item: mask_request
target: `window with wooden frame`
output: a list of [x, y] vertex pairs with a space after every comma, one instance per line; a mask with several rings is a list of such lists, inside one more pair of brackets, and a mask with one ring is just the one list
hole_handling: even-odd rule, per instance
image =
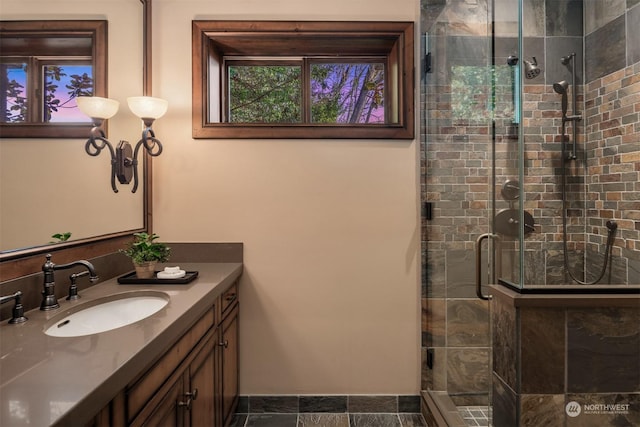
[[91, 120], [79, 111], [75, 102], [76, 96], [106, 96], [107, 69], [107, 21], [0, 21], [0, 107], [2, 111], [0, 118], [0, 137], [86, 137], [92, 126]]
[[193, 138], [353, 138], [414, 139], [414, 104], [413, 22], [340, 22], [242, 21], [193, 21]]

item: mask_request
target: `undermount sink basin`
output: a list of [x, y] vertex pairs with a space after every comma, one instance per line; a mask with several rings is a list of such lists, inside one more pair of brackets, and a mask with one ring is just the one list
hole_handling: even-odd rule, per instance
[[123, 293], [101, 298], [80, 305], [75, 308], [73, 313], [55, 318], [44, 331], [46, 335], [57, 337], [75, 337], [95, 334], [111, 330], [132, 324], [150, 316], [162, 309], [169, 301], [169, 296], [162, 292], [143, 291]]

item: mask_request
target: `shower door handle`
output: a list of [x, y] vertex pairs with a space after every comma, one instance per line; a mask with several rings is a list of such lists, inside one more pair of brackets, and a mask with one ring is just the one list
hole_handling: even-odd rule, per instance
[[486, 233], [479, 236], [476, 241], [476, 293], [478, 297], [483, 300], [491, 300], [491, 295], [485, 295], [482, 293], [481, 282], [482, 271], [481, 264], [481, 248], [483, 240], [492, 238], [495, 236], [490, 233]]

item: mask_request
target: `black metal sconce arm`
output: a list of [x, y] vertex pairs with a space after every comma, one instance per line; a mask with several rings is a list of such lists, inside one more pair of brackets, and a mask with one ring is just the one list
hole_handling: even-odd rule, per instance
[[134, 155], [132, 161], [134, 186], [133, 184], [132, 193], [137, 192], [138, 182], [139, 182], [137, 169], [138, 163], [138, 155], [141, 147], [143, 147], [149, 155], [154, 157], [158, 156], [162, 153], [163, 149], [161, 142], [155, 137], [155, 133], [151, 127], [152, 122], [147, 119], [143, 119], [145, 123], [145, 129], [143, 130], [142, 137], [137, 143], [134, 151]]
[[106, 147], [109, 151], [111, 160], [111, 184], [112, 190], [117, 194], [119, 190], [116, 186], [116, 179], [122, 184], [129, 184], [133, 177], [134, 184], [132, 190], [132, 194], [137, 191], [139, 179], [138, 176], [138, 156], [142, 147], [151, 157], [159, 156], [163, 150], [160, 140], [156, 138], [152, 126], [154, 119], [144, 118], [142, 119], [145, 125], [141, 138], [137, 143], [133, 151], [131, 145], [126, 141], [120, 141], [118, 145], [114, 148], [113, 144], [106, 138], [106, 134], [101, 127], [104, 120], [97, 118], [93, 118], [94, 126], [91, 130], [89, 139], [85, 142], [85, 152], [91, 156], [98, 156]]
[[96, 121], [91, 131], [90, 136], [85, 145], [85, 150], [87, 154], [94, 157], [99, 155], [105, 147], [109, 150], [111, 161], [111, 185], [114, 192], [118, 192], [115, 181], [117, 160], [116, 156], [116, 152], [112, 144], [108, 140], [104, 132], [101, 128], [101, 121]]
[[112, 189], [116, 194], [119, 191], [116, 185], [116, 177], [120, 184], [129, 184], [133, 178], [134, 182], [132, 193], [136, 193], [138, 186], [138, 174], [137, 170], [138, 162], [138, 154], [142, 146], [152, 156], [157, 156], [161, 154], [163, 149], [160, 141], [156, 138], [154, 133], [149, 123], [145, 120], [146, 127], [142, 133], [142, 137], [136, 145], [135, 150], [132, 150], [131, 145], [126, 141], [120, 141], [116, 147], [107, 139], [105, 134], [101, 127], [102, 121], [94, 118], [94, 126], [91, 131], [90, 136], [85, 145], [85, 152], [91, 156], [98, 156], [106, 147], [109, 151], [111, 162], [111, 178], [110, 180]]

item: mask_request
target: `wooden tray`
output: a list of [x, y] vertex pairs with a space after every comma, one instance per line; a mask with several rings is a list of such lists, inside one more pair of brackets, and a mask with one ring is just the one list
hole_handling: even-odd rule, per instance
[[187, 271], [184, 277], [171, 279], [160, 279], [155, 276], [159, 271], [154, 272], [154, 277], [152, 278], [144, 279], [138, 278], [135, 271], [134, 271], [118, 278], [118, 283], [123, 284], [158, 284], [162, 285], [181, 284], [185, 284], [189, 283], [198, 277], [198, 271]]

